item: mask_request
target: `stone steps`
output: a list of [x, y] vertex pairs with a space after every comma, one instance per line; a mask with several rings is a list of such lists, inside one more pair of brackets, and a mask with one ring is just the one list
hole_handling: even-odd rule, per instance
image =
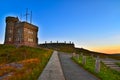
[[119, 71], [120, 71], [120, 67], [111, 67], [111, 68], [116, 70]]
[[115, 63], [105, 63], [104, 61], [104, 64], [109, 65], [115, 65]]
[[106, 65], [109, 67], [119, 67], [116, 65]]
[[117, 70], [115, 71], [120, 71], [120, 67], [114, 63], [116, 63], [116, 61], [112, 60], [102, 60], [102, 61], [106, 66], [111, 68], [112, 69]]
[[120, 69], [120, 67], [115, 67], [111, 66], [111, 68], [113, 68]]

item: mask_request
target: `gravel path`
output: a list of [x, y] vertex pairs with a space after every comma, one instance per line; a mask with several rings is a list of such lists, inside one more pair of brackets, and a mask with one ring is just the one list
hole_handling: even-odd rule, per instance
[[71, 55], [69, 54], [64, 53], [60, 52], [59, 51], [59, 56], [61, 63], [61, 67], [62, 65], [64, 75], [66, 79], [67, 80], [101, 80], [97, 78], [85, 70], [75, 63], [70, 59], [71, 57]]

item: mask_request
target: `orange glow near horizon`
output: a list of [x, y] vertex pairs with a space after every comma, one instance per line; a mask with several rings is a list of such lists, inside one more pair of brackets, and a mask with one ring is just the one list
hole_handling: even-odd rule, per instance
[[100, 46], [89, 48], [94, 51], [99, 52], [110, 54], [120, 53], [120, 46], [116, 46], [115, 45], [111, 46]]

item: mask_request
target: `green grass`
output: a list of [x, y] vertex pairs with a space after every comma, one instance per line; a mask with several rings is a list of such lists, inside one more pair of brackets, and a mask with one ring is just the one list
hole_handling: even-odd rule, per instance
[[95, 72], [95, 59], [93, 57], [89, 56], [86, 57], [86, 65], [83, 65], [82, 62], [82, 58], [80, 55], [79, 61], [76, 57], [72, 58], [72, 59], [81, 66], [88, 71], [96, 76], [102, 80], [120, 80], [120, 72], [118, 72], [109, 68], [102, 63], [103, 62], [100, 63], [101, 67], [100, 72], [98, 73]]
[[1, 67], [3, 68], [1, 69], [0, 70], [0, 76], [4, 75], [5, 74], [11, 72], [13, 72], [13, 75], [9, 77], [6, 77], [6, 79], [11, 80], [37, 80], [40, 74], [44, 68], [48, 61], [53, 51], [48, 49], [39, 48], [35, 48], [29, 47], [24, 46], [17, 48], [13, 46], [7, 45], [0, 45], [0, 66], [3, 66], [6, 64], [13, 63], [21, 64], [24, 66], [20, 69], [17, 69], [10, 66]]
[[120, 62], [115, 63], [120, 67]]

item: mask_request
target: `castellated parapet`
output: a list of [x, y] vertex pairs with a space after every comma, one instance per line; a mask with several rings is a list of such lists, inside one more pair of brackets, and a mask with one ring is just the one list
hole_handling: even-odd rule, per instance
[[19, 21], [18, 17], [13, 17], [9, 16], [7, 17], [6, 18], [6, 29], [5, 36], [5, 40], [4, 44], [8, 44], [20, 46], [22, 45], [36, 47], [38, 44], [38, 36], [37, 38], [38, 31], [38, 27], [32, 24], [27, 22], [23, 22]]

